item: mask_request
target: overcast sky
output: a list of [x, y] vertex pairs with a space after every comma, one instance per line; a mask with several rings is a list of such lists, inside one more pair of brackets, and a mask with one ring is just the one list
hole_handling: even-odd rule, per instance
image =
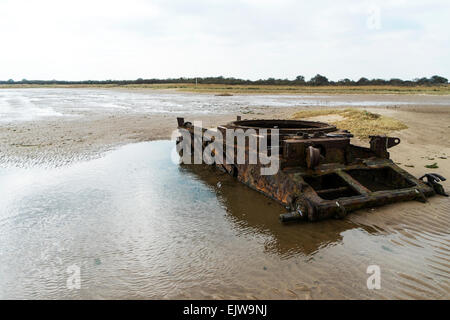
[[29, 1], [15, 0], [0, 0], [0, 80], [43, 79], [69, 80], [159, 78], [201, 76], [219, 76], [255, 79], [272, 77], [291, 79], [303, 74], [307, 79], [319, 73], [335, 81], [346, 77], [357, 80], [361, 77], [389, 79], [395, 77], [406, 79], [437, 74], [450, 78], [450, 0], [331, 1], [255, 0], [156, 0], [150, 1], [128, 0], [124, 1], [104, 0]]

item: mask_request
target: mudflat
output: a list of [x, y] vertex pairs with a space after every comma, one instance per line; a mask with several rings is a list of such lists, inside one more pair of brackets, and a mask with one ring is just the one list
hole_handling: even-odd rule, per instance
[[[237, 201], [234, 187], [222, 190], [228, 198], [226, 205], [234, 206], [233, 213], [240, 221], [235, 228], [243, 223], [250, 226], [243, 236], [248, 236], [249, 232], [257, 237], [269, 234], [272, 240], [266, 243], [252, 243], [260, 269], [254, 272], [244, 266], [237, 268], [238, 256], [231, 255], [230, 264], [224, 262], [227, 251], [222, 248], [224, 265], [207, 269], [213, 273], [211, 282], [189, 286], [180, 280], [165, 277], [162, 281], [180, 289], [173, 291], [161, 289], [166, 298], [298, 298], [302, 299], [321, 298], [427, 298], [448, 299], [450, 295], [450, 199], [438, 196], [429, 199], [428, 203], [411, 202], [399, 203], [378, 208], [358, 211], [339, 221], [285, 227], [278, 224], [276, 213], [270, 216], [270, 210], [259, 208], [264, 217], [251, 212], [246, 216], [241, 216], [248, 208]], [[175, 106], [158, 112], [147, 109], [136, 112], [129, 108], [99, 108], [71, 109], [70, 116], [58, 115], [25, 120], [0, 121], [0, 167], [31, 167], [36, 166], [63, 167], [102, 156], [126, 144], [153, 140], [170, 139], [172, 131], [176, 129], [176, 116], [184, 116], [188, 121], [198, 120], [211, 127], [233, 120], [239, 113], [244, 119], [261, 118], [290, 118], [297, 111], [318, 108], [357, 108], [398, 119], [409, 128], [389, 134], [401, 138], [401, 144], [389, 150], [393, 161], [417, 177], [428, 172], [436, 172], [450, 178], [450, 96], [404, 95], [329, 95], [322, 97], [292, 97], [288, 96], [264, 98], [261, 103], [246, 105], [254, 97], [248, 96], [242, 101], [237, 96], [209, 98], [207, 93], [207, 103], [203, 104], [204, 96], [183, 93], [187, 98]], [[368, 290], [365, 285], [366, 267], [372, 264], [380, 265], [382, 272], [382, 290]], [[158, 297], [158, 293], [149, 288], [142, 288], [138, 295], [129, 293], [135, 297]], [[191, 113], [181, 108], [186, 101], [199, 107]], [[200, 173], [195, 174], [212, 186], [219, 182]], [[253, 202], [253, 191], [248, 191], [240, 201]], [[127, 297], [125, 290], [115, 295], [98, 293], [102, 297]], [[143, 105], [146, 95], [152, 96], [153, 91], [139, 89]], [[178, 93], [164, 91], [165, 99], [177, 98]], [[443, 182], [445, 189], [450, 190], [450, 180]], [[431, 169], [424, 167], [435, 163], [439, 168]], [[126, 94], [133, 95], [136, 91], [125, 90]], [[243, 253], [245, 249], [233, 248], [238, 252]], [[56, 106], [53, 111], [64, 114]], [[220, 282], [222, 277], [231, 283]], [[209, 261], [205, 252], [205, 265]], [[189, 261], [181, 260], [181, 265]]]

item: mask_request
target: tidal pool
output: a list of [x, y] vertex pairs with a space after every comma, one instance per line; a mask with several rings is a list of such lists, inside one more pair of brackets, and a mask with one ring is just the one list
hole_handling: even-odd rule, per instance
[[[450, 239], [448, 228], [433, 224], [411, 229], [404, 221], [385, 227], [379, 225], [380, 217], [372, 221], [374, 213], [360, 212], [348, 217], [366, 217], [362, 219], [329, 220], [317, 223], [299, 223], [284, 225], [278, 222], [278, 215], [286, 211], [281, 206], [217, 170], [203, 166], [181, 166], [171, 162], [171, 153], [174, 143], [170, 141], [156, 141], [128, 145], [108, 153], [104, 157], [57, 168], [36, 167], [22, 168], [0, 166], [0, 298], [84, 299], [221, 298], [413, 298], [449, 298], [449, 266], [447, 261]], [[382, 276], [382, 288], [378, 290], [367, 289], [367, 266], [380, 265]], [[80, 289], [70, 285], [74, 267], [80, 271]], [[448, 202], [442, 202], [443, 207], [448, 208]]]

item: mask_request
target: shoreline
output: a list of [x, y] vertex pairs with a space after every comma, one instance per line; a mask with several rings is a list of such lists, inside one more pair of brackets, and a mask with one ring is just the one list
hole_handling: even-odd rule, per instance
[[71, 89], [69, 88], [84, 89], [107, 89], [136, 91], [143, 90], [185, 93], [210, 94], [221, 95], [225, 94], [238, 95], [251, 95], [255, 94], [262, 95], [319, 95], [323, 94], [338, 95], [365, 95], [369, 94], [378, 95], [413, 95], [446, 96], [450, 95], [450, 84], [445, 85], [425, 86], [427, 85], [411, 86], [377, 85], [357, 86], [328, 85], [320, 86], [296, 85], [251, 85], [201, 84], [196, 85], [189, 83], [167, 83], [165, 84], [129, 84], [125, 85], [109, 84], [46, 84], [4, 84], [0, 85], [0, 89], [36, 89], [41, 88], [45, 89], [56, 88]]

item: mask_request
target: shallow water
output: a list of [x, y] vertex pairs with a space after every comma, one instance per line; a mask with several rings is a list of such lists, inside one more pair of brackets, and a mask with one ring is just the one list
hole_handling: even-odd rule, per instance
[[[169, 159], [173, 142], [157, 141], [129, 145], [107, 154], [102, 158], [58, 168], [33, 167], [29, 168], [0, 167], [0, 298], [301, 298], [450, 298], [450, 276], [450, 205], [447, 198], [433, 198], [434, 203], [440, 210], [428, 211], [420, 203], [389, 206], [391, 213], [379, 209], [356, 212], [343, 220], [283, 225], [278, 222], [278, 214], [285, 212], [278, 204], [238, 183], [230, 177], [210, 167], [176, 165]], [[367, 289], [367, 266], [376, 264], [381, 268], [381, 290]], [[74, 265], [80, 268], [81, 289], [67, 289], [68, 268]]]
[[20, 89], [0, 89], [0, 122], [28, 121], [64, 117], [70, 119], [95, 114], [114, 113], [112, 114], [137, 113], [153, 114], [158, 113], [187, 114], [226, 114], [245, 113], [248, 108], [269, 107], [318, 106], [334, 107], [339, 106], [378, 106], [413, 105], [426, 102], [427, 105], [449, 105], [448, 99], [437, 96], [427, 96], [425, 101], [421, 96], [384, 96], [380, 99], [369, 95], [347, 95], [337, 96], [315, 95], [239, 95], [227, 97], [216, 96], [212, 94], [199, 94], [176, 92], [164, 93], [156, 91], [133, 91], [98, 89], [54, 88], [42, 88], [32, 89], [22, 88]]

